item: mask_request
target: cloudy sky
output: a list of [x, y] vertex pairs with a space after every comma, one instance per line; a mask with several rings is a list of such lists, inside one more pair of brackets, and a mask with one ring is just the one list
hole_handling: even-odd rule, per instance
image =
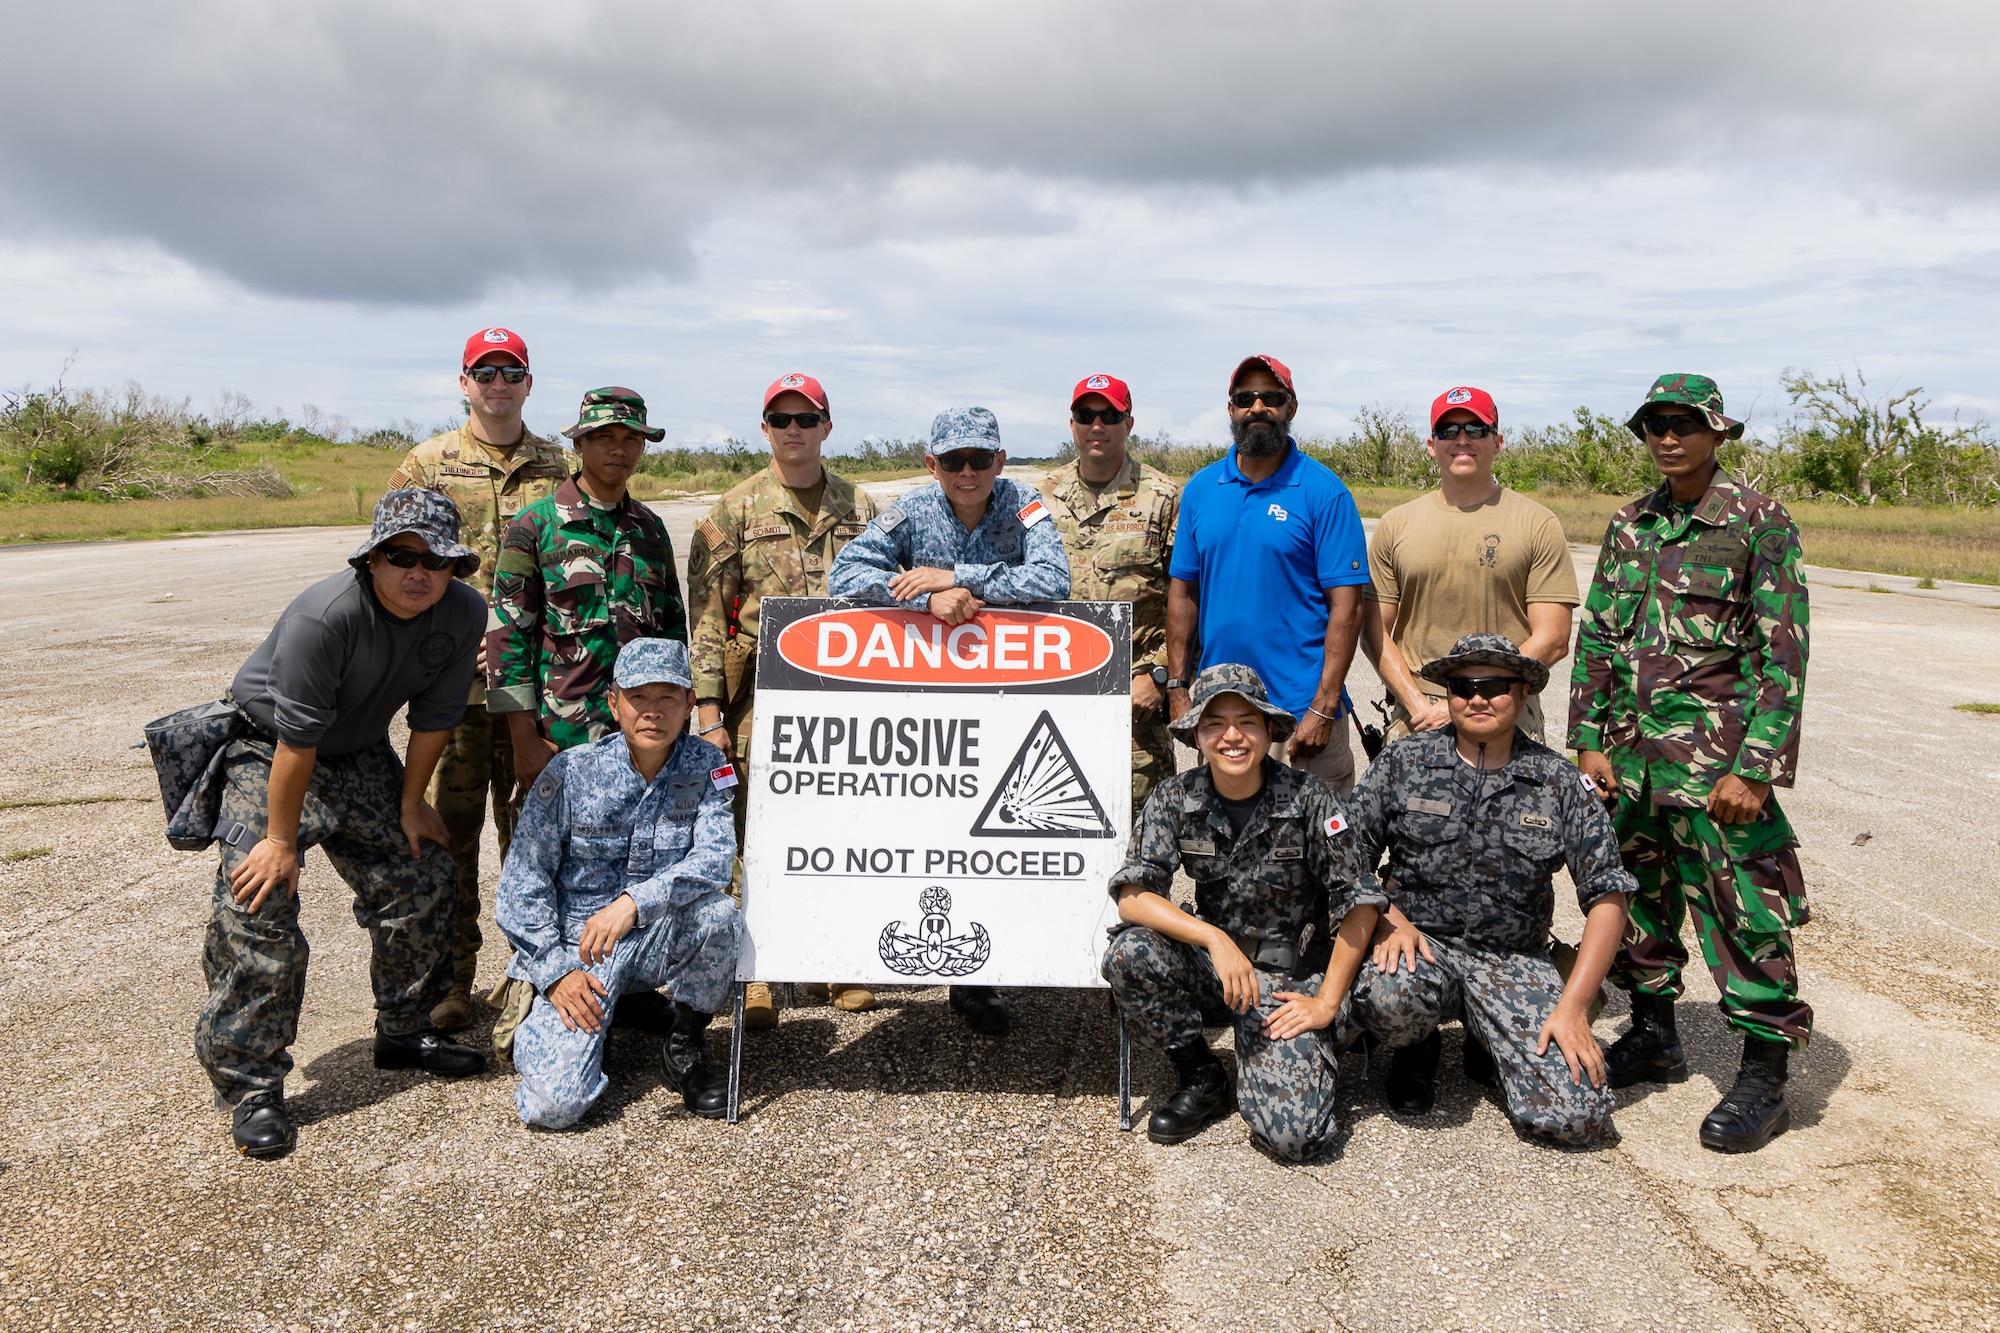
[[456, 352], [469, 331], [497, 321], [522, 331], [536, 359], [531, 425], [562, 425], [583, 388], [619, 381], [646, 393], [671, 442], [752, 435], [761, 386], [794, 368], [828, 383], [841, 441], [919, 434], [940, 407], [978, 401], [995, 409], [1016, 452], [1042, 453], [1061, 435], [1069, 385], [1100, 369], [1133, 382], [1142, 429], [1217, 440], [1226, 372], [1247, 351], [1270, 351], [1295, 368], [1306, 429], [1339, 430], [1367, 403], [1417, 407], [1458, 381], [1488, 386], [1514, 422], [1553, 422], [1578, 404], [1624, 409], [1659, 371], [1702, 370], [1764, 425], [1783, 412], [1783, 369], [1863, 370], [1877, 387], [1923, 385], [1944, 408], [2000, 419], [2000, 78], [2000, 5], [1691, 0], [1666, 10], [1592, 0], [1039, 3], [411, 4], [229, 1], [14, 3], [0, 101], [0, 383], [47, 382], [73, 352], [72, 384], [139, 383], [204, 407], [226, 389], [295, 416], [306, 402], [365, 426], [456, 414]]

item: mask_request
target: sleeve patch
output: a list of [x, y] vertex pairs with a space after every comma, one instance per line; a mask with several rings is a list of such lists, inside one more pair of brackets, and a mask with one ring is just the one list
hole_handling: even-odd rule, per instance
[[738, 779], [733, 764], [727, 764], [711, 770], [709, 774], [711, 785], [714, 789], [725, 789], [734, 787], [738, 785]]
[[1049, 518], [1049, 513], [1040, 498], [1035, 498], [1017, 512], [1017, 517], [1024, 527], [1030, 527]]
[[727, 545], [727, 539], [719, 527], [709, 518], [703, 518], [696, 526], [697, 533], [711, 549], [718, 549]]
[[537, 780], [533, 789], [534, 796], [546, 807], [552, 805], [561, 790], [562, 783], [558, 774], [546, 769]]
[[1323, 833], [1329, 837], [1337, 836], [1347, 831], [1349, 826], [1344, 816], [1336, 813], [1325, 820], [1322, 825]]
[[1579, 781], [1583, 789], [1593, 797], [1597, 797], [1599, 793], [1596, 783], [1586, 774], [1579, 773]]
[[875, 521], [877, 526], [885, 533], [892, 531], [908, 518], [908, 513], [899, 506], [892, 505], [881, 513]]
[[1773, 529], [1761, 535], [1757, 541], [1757, 550], [1764, 560], [1772, 564], [1782, 564], [1793, 549], [1790, 534], [1780, 529]]

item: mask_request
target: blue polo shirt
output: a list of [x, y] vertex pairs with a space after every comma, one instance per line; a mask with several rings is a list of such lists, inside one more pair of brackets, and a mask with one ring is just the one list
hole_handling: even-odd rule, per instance
[[1226, 662], [1246, 663], [1260, 674], [1274, 703], [1301, 717], [1316, 696], [1323, 667], [1328, 612], [1323, 589], [1370, 583], [1365, 535], [1354, 498], [1337, 474], [1293, 445], [1273, 476], [1254, 485], [1238, 470], [1236, 450], [1194, 475], [1183, 488], [1170, 576], [1197, 584], [1202, 665]]

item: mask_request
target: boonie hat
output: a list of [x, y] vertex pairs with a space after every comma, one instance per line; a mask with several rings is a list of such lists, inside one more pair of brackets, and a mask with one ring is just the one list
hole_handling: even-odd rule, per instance
[[471, 368], [483, 357], [496, 352], [513, 357], [524, 369], [529, 367], [528, 352], [524, 341], [517, 333], [497, 325], [475, 333], [468, 338], [462, 359], [462, 368]]
[[1100, 394], [1115, 408], [1122, 412], [1129, 412], [1131, 408], [1131, 393], [1125, 382], [1115, 377], [1101, 374], [1093, 374], [1080, 381], [1073, 392], [1071, 404], [1073, 408], [1080, 399], [1089, 394]]
[[1483, 390], [1469, 386], [1457, 386], [1448, 390], [1433, 402], [1430, 413], [1430, 423], [1433, 431], [1443, 415], [1452, 410], [1463, 409], [1471, 412], [1479, 420], [1489, 426], [1497, 426], [1497, 409], [1491, 396]]
[[1190, 708], [1168, 726], [1171, 730], [1184, 738], [1192, 738], [1208, 703], [1220, 695], [1237, 694], [1264, 713], [1269, 720], [1273, 742], [1283, 742], [1296, 729], [1297, 721], [1294, 715], [1270, 702], [1264, 682], [1254, 669], [1244, 664], [1226, 663], [1204, 668], [1190, 685]]
[[1548, 682], [1549, 670], [1544, 663], [1523, 654], [1509, 637], [1495, 633], [1477, 633], [1461, 637], [1453, 646], [1451, 653], [1424, 665], [1419, 674], [1435, 684], [1445, 684], [1450, 676], [1467, 666], [1488, 665], [1509, 669], [1521, 676], [1532, 692], [1539, 692]]
[[1716, 383], [1708, 377], [1689, 374], [1661, 375], [1650, 388], [1642, 405], [1626, 422], [1628, 429], [1641, 439], [1645, 438], [1643, 420], [1652, 406], [1663, 404], [1682, 405], [1694, 408], [1704, 416], [1711, 429], [1724, 433], [1730, 439], [1740, 438], [1744, 431], [1743, 423], [1723, 415], [1724, 401]]
[[612, 386], [592, 390], [585, 394], [580, 405], [578, 422], [561, 433], [574, 442], [591, 431], [613, 425], [625, 425], [640, 433], [647, 441], [658, 442], [664, 438], [664, 429], [648, 429], [645, 401], [642, 396], [628, 388]]
[[653, 684], [668, 684], [692, 689], [687, 645], [681, 641], [659, 638], [637, 638], [622, 646], [614, 664], [614, 682], [622, 690]]
[[481, 562], [477, 552], [459, 542], [461, 518], [457, 507], [445, 493], [416, 487], [390, 491], [377, 502], [371, 535], [347, 560], [356, 570], [367, 570], [370, 555], [378, 546], [403, 533], [418, 535], [432, 554], [456, 557], [455, 576], [464, 577], [477, 570]]
[[775, 398], [786, 392], [795, 392], [804, 396], [822, 412], [830, 414], [830, 408], [826, 392], [818, 381], [810, 376], [795, 372], [782, 375], [768, 387], [764, 394], [762, 406], [767, 409]]
[[1233, 392], [1239, 380], [1250, 369], [1257, 367], [1265, 368], [1276, 377], [1287, 391], [1297, 395], [1291, 372], [1286, 365], [1274, 357], [1263, 354], [1254, 354], [1241, 361], [1230, 377], [1229, 390]]
[[939, 456], [961, 449], [998, 450], [1003, 449], [997, 419], [991, 411], [983, 407], [974, 406], [940, 412], [932, 423], [927, 454]]

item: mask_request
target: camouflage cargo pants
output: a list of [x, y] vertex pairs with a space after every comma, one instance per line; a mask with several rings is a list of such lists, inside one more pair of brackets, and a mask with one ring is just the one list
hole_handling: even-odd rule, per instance
[[450, 834], [449, 850], [456, 865], [457, 924], [453, 947], [453, 985], [470, 990], [475, 980], [478, 956], [482, 946], [479, 854], [490, 794], [500, 858], [504, 863], [515, 821], [513, 751], [505, 714], [490, 714], [482, 703], [470, 704], [460, 725], [453, 730], [431, 784], [428, 798], [438, 810]]
[[1547, 954], [1493, 951], [1435, 937], [1430, 941], [1437, 961], [1388, 974], [1365, 962], [1334, 1026], [1342, 1042], [1365, 1031], [1392, 1049], [1419, 1043], [1445, 1021], [1457, 1015], [1491, 1053], [1500, 1078], [1507, 1114], [1521, 1128], [1565, 1144], [1593, 1139], [1609, 1125], [1616, 1102], [1611, 1090], [1573, 1081], [1561, 1050], [1552, 1041], [1546, 1054], [1536, 1054], [1540, 1030], [1554, 1010], [1563, 988], [1562, 978]]
[[1145, 802], [1157, 784], [1177, 774], [1176, 755], [1162, 705], [1149, 717], [1134, 716], [1132, 722], [1132, 828], [1136, 829]]
[[[1336, 1053], [1320, 1032], [1310, 1032], [1284, 1042], [1265, 1037], [1262, 1025], [1280, 1005], [1272, 996], [1279, 990], [1315, 994], [1323, 978], [1318, 974], [1297, 978], [1258, 968], [1259, 1002], [1249, 1013], [1234, 1016], [1238, 1108], [1258, 1143], [1276, 1156], [1293, 1162], [1309, 1158], [1330, 1140], [1336, 1130]], [[1114, 933], [1101, 968], [1120, 1011], [1149, 1043], [1164, 1049], [1201, 1039], [1201, 1010], [1223, 1005], [1221, 983], [1206, 950], [1176, 941], [1143, 927], [1127, 926]]]
[[[665, 986], [693, 1008], [712, 1014], [730, 998], [743, 930], [742, 915], [725, 895], [714, 893], [674, 909], [647, 927], [629, 932], [614, 948], [610, 959], [589, 968], [612, 996]], [[547, 998], [539, 994], [514, 1036], [513, 1060], [520, 1077], [514, 1100], [523, 1124], [553, 1129], [566, 1128], [583, 1117], [609, 1084], [602, 1068], [607, 1030], [603, 1027], [596, 1033], [570, 1029]], [[576, 940], [567, 941], [573, 954]]]
[[[450, 949], [456, 911], [453, 862], [445, 849], [425, 842], [421, 859], [412, 859], [400, 822], [403, 767], [387, 743], [358, 753], [318, 759], [300, 823], [300, 847], [321, 849], [354, 894], [354, 918], [372, 936], [371, 977], [379, 1032], [398, 1036], [430, 1027], [429, 1011], [450, 988]], [[293, 1065], [287, 1048], [295, 1041], [310, 948], [298, 922], [298, 901], [283, 891], [272, 892], [255, 914], [234, 900], [229, 878], [267, 828], [267, 804], [273, 744], [254, 740], [234, 742], [228, 750], [220, 819], [252, 830], [237, 847], [223, 846], [202, 958], [210, 995], [195, 1025], [195, 1052], [223, 1101], [229, 1102], [254, 1089], [279, 1087]]]
[[1721, 993], [1721, 1007], [1730, 1025], [1762, 1039], [1802, 1046], [1811, 1034], [1812, 1009], [1799, 998], [1790, 931], [1810, 919], [1793, 831], [1772, 793], [1758, 819], [1748, 824], [1720, 824], [1703, 808], [1653, 806], [1650, 792], [1623, 788], [1614, 821], [1623, 861], [1640, 886], [1631, 904], [1626, 944], [1615, 960], [1609, 979], [1621, 988], [1677, 997], [1684, 992], [1682, 971], [1690, 956], [1681, 939], [1682, 926], [1691, 909], [1705, 961]]

